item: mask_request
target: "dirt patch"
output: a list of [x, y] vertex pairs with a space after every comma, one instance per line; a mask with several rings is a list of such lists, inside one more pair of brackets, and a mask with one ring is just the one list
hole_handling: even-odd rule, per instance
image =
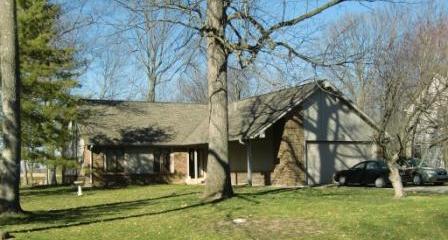
[[240, 233], [236, 235], [246, 236], [251, 239], [272, 239], [272, 236], [276, 236], [276, 239], [300, 239], [311, 235], [315, 235], [323, 233], [321, 224], [316, 221], [302, 219], [280, 218], [258, 218], [252, 217], [241, 223], [236, 223], [231, 219], [216, 223], [215, 228], [217, 232], [231, 236], [236, 234], [234, 233]]

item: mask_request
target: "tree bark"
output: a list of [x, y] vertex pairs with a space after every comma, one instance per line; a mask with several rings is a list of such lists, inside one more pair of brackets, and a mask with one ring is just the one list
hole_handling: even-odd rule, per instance
[[231, 197], [233, 194], [230, 178], [230, 169], [228, 155], [228, 111], [227, 78], [227, 59], [228, 55], [223, 44], [218, 39], [224, 39], [226, 21], [225, 8], [226, 1], [222, 0], [207, 0], [207, 28], [206, 37], [207, 41], [208, 81], [209, 121], [209, 138], [207, 170], [207, 174], [204, 198], [210, 201], [218, 200]]
[[147, 101], [150, 102], [155, 102], [155, 90], [157, 78], [155, 75], [155, 73], [148, 73], [148, 86]]
[[404, 191], [402, 182], [401, 177], [399, 173], [399, 170], [396, 163], [399, 159], [399, 155], [397, 153], [396, 156], [395, 154], [389, 162], [388, 160], [388, 166], [390, 170], [389, 179], [391, 181], [394, 191], [394, 198], [399, 199], [404, 197]]
[[14, 0], [2, 0], [0, 3], [0, 55], [2, 88], [2, 96], [3, 120], [2, 124], [3, 134], [3, 141], [4, 147], [0, 162], [0, 213], [9, 212], [21, 212], [19, 194], [20, 174], [21, 146], [20, 137], [21, 133], [20, 118], [20, 94], [19, 63], [16, 12], [16, 4]]
[[66, 168], [67, 167], [63, 166], [61, 168], [61, 182], [63, 185], [68, 183], [68, 181], [66, 175]]

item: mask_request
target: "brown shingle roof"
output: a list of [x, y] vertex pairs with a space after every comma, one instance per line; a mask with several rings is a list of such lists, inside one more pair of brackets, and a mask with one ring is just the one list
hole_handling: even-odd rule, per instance
[[[141, 145], [188, 145], [203, 144], [208, 142], [208, 106], [203, 104], [163, 103], [156, 103], [129, 101], [85, 100], [80, 109], [85, 118], [79, 123], [81, 135], [89, 144], [100, 145], [114, 145], [118, 144]], [[255, 137], [307, 97], [315, 88], [314, 82], [245, 99], [229, 104], [229, 140], [235, 140], [243, 138]]]

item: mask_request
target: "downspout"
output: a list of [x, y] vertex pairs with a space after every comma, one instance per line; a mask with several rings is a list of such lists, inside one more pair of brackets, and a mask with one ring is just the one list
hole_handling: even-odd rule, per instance
[[305, 166], [305, 185], [308, 186], [309, 184], [308, 179], [309, 181], [308, 172], [308, 165], [307, 150], [307, 142], [306, 140], [304, 146], [304, 150]]

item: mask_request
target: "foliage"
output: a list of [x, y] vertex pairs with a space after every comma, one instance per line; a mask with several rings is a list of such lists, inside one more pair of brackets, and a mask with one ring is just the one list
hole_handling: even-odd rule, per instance
[[78, 85], [75, 77], [76, 61], [73, 48], [67, 47], [60, 41], [57, 22], [61, 12], [60, 7], [46, 0], [19, 0], [18, 5], [18, 11], [20, 68], [22, 83], [22, 137], [23, 145], [22, 150], [24, 159], [36, 161], [42, 161], [49, 158], [53, 163], [65, 161], [61, 154], [55, 154], [63, 151], [71, 137], [71, 131], [68, 124], [76, 117], [75, 99], [70, 95], [70, 91]]
[[[19, 239], [87, 239], [93, 236], [97, 239], [444, 239], [448, 232], [446, 216], [448, 209], [448, 196], [410, 193], [406, 199], [397, 201], [390, 198], [391, 190], [358, 187], [350, 188], [319, 188], [287, 189], [267, 187], [235, 188], [236, 196], [229, 200], [213, 204], [203, 204], [197, 199], [204, 187], [198, 186], [174, 185], [154, 185], [150, 186], [132, 186], [125, 189], [95, 190], [84, 191], [84, 196], [76, 197], [74, 188], [67, 187], [27, 189], [22, 190], [23, 206], [34, 213], [27, 216], [0, 218], [0, 230], [12, 231], [12, 235]], [[236, 218], [245, 218], [248, 222], [238, 225], [231, 221]], [[49, 227], [48, 228], [30, 232], [26, 230]]]

